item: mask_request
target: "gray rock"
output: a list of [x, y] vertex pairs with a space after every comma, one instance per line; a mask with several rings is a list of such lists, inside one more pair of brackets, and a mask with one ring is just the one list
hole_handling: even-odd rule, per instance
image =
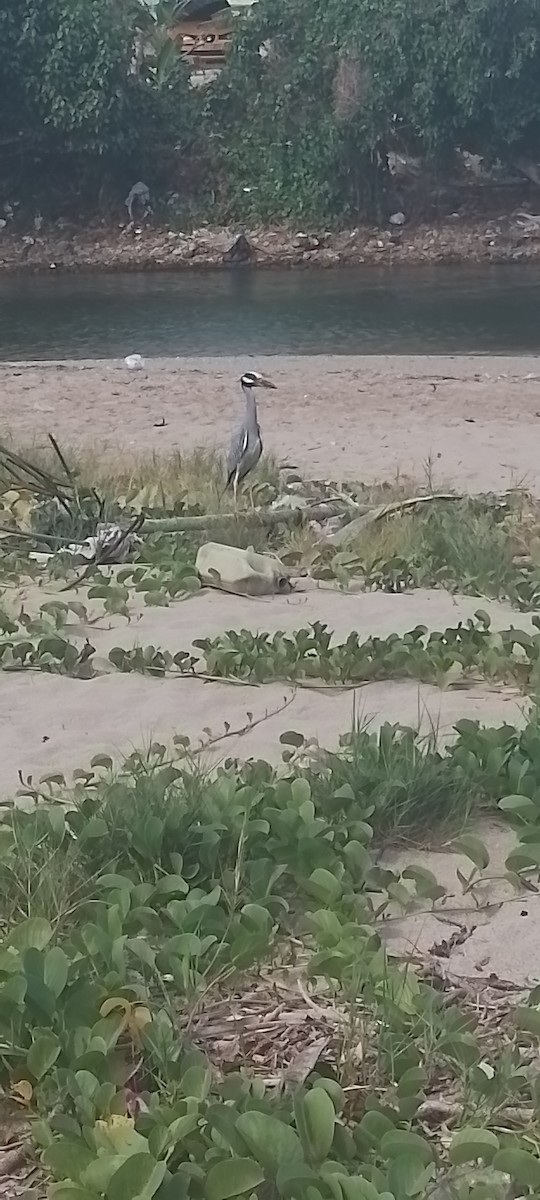
[[397, 226], [403, 226], [406, 222], [406, 218], [405, 214], [401, 211], [399, 211], [390, 215], [389, 220], [390, 225]]

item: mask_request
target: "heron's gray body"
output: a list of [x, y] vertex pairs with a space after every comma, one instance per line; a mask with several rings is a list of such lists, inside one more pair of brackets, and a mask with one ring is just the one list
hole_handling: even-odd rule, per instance
[[248, 473], [254, 469], [261, 457], [263, 448], [261, 433], [258, 421], [257, 406], [252, 387], [242, 385], [246, 402], [246, 410], [243, 424], [234, 432], [230, 446], [227, 461], [227, 486], [233, 485], [236, 491], [238, 484]]

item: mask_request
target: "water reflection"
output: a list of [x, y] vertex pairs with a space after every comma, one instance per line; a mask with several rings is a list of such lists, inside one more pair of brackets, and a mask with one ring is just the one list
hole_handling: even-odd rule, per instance
[[536, 266], [515, 266], [354, 268], [331, 270], [188, 271], [171, 274], [130, 274], [6, 278], [0, 282], [0, 358], [114, 357], [137, 351], [145, 355], [298, 354], [537, 353], [540, 348], [540, 274]]

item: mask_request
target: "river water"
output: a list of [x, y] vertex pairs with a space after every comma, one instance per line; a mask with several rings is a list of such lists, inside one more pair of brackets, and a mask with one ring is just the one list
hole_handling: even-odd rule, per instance
[[204, 270], [173, 273], [130, 273], [71, 275], [24, 276], [0, 280], [0, 360], [119, 357], [135, 352], [148, 356], [283, 354], [349, 354], [538, 353], [540, 349], [540, 268], [517, 264], [505, 266], [361, 267], [327, 270]]

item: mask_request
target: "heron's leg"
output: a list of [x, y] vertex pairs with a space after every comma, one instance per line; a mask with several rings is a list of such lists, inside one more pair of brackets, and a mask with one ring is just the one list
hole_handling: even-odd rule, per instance
[[234, 507], [237, 508], [238, 504], [238, 494], [237, 496], [238, 490], [238, 469], [235, 473], [233, 481], [233, 491]]

